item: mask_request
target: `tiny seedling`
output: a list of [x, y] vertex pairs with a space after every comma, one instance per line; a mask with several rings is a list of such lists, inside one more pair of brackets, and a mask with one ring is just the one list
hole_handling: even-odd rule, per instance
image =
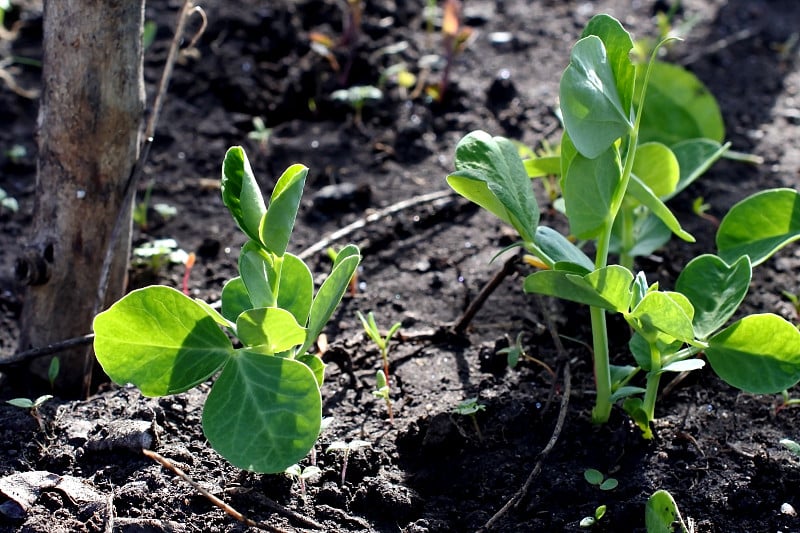
[[783, 390], [785, 391], [781, 391], [781, 403], [776, 406], [775, 411], [776, 414], [788, 407], [800, 405], [800, 398], [792, 398], [790, 395], [788, 390]]
[[647, 533], [689, 533], [690, 530], [680, 513], [677, 505], [671, 494], [665, 490], [659, 490], [651, 495], [647, 502], [645, 512], [645, 521]]
[[29, 414], [35, 419], [42, 431], [45, 431], [45, 423], [39, 411], [39, 407], [54, 397], [51, 395], [42, 395], [35, 400], [31, 400], [27, 398], [18, 398], [7, 400], [7, 403], [11, 405], [19, 408], [28, 410]]
[[384, 399], [387, 409], [390, 423], [394, 425], [394, 421], [392, 403], [390, 397], [390, 389], [383, 370], [378, 370], [376, 373], [376, 389], [372, 393], [375, 397]]
[[339, 452], [343, 454], [343, 458], [341, 474], [341, 486], [344, 486], [345, 482], [347, 467], [350, 453], [360, 448], [371, 445], [369, 442], [362, 440], [355, 439], [349, 442], [339, 441], [332, 442], [327, 449], [327, 452]]
[[795, 313], [796, 320], [800, 321], [800, 294], [784, 290], [780, 292], [791, 304]]
[[401, 326], [400, 322], [393, 324], [385, 336], [381, 336], [380, 331], [375, 320], [374, 314], [370, 312], [365, 316], [358, 310], [357, 315], [362, 325], [364, 330], [367, 335], [379, 349], [382, 358], [383, 366], [383, 371], [385, 375], [387, 384], [391, 382], [389, 367], [389, 344], [392, 338]]
[[527, 354], [523, 346], [523, 342], [524, 332], [520, 332], [513, 343], [507, 336], [509, 343], [509, 347], [498, 350], [498, 354], [505, 354], [507, 357], [507, 363], [510, 368], [515, 368], [521, 358], [534, 363], [544, 368], [551, 377], [555, 378], [555, 373], [550, 366], [542, 361]]
[[362, 111], [366, 104], [371, 101], [380, 101], [383, 97], [383, 92], [375, 86], [353, 86], [351, 88], [334, 91], [331, 95], [332, 99], [345, 102], [351, 106], [355, 112], [355, 116], [354, 120], [356, 125], [362, 125]]
[[459, 415], [466, 416], [470, 418], [476, 433], [480, 441], [483, 442], [483, 437], [477, 419], [477, 413], [486, 409], [485, 405], [478, 402], [478, 398], [474, 397], [462, 401], [457, 406], [453, 408], [452, 412]]
[[8, 195], [4, 189], [0, 188], [0, 213], [5, 210], [16, 213], [19, 209], [19, 205], [18, 202], [15, 198]]
[[48, 379], [51, 389], [55, 388], [54, 387], [55, 381], [59, 375], [60, 369], [60, 359], [58, 356], [54, 356], [51, 360], [48, 369]]
[[258, 143], [259, 151], [263, 154], [266, 150], [272, 132], [271, 128], [267, 128], [264, 119], [259, 116], [252, 117], [253, 130], [248, 133], [247, 138], [255, 141]]
[[177, 241], [170, 238], [146, 242], [134, 248], [132, 252], [133, 256], [133, 265], [147, 268], [153, 272], [158, 272], [165, 264], [186, 264], [190, 254], [178, 247]]
[[222, 201], [248, 239], [239, 256], [239, 274], [222, 287], [220, 310], [166, 286], [151, 286], [131, 292], [94, 319], [94, 350], [103, 369], [117, 384], [134, 383], [145, 396], [164, 396], [183, 392], [218, 375], [205, 402], [202, 418], [203, 430], [212, 447], [235, 466], [259, 473], [279, 473], [309, 454], [320, 433], [322, 416], [321, 387], [326, 366], [318, 356], [309, 351], [341, 300], [361, 259], [357, 246], [347, 246], [339, 253], [329, 275], [315, 293], [313, 275], [303, 260], [287, 251], [300, 203], [308, 169], [300, 164], [289, 167], [277, 181], [267, 206], [243, 149], [235, 146], [227, 151], [223, 164], [221, 187]]
[[581, 528], [587, 529], [594, 526], [605, 516], [607, 509], [607, 505], [599, 505], [595, 510], [593, 516], [587, 516], [581, 519], [579, 524]]
[[[735, 204], [721, 220], [716, 236], [717, 255], [699, 255], [683, 267], [673, 290], [664, 290], [633, 269], [633, 257], [650, 253], [674, 234], [688, 242], [695, 241], [664, 202], [688, 186], [725, 152], [727, 145], [720, 145], [724, 132], [718, 107], [706, 89], [686, 77], [684, 71], [654, 60], [657, 46], [647, 63], [633, 64], [629, 56], [634, 42], [618, 20], [604, 14], [592, 18], [573, 49], [560, 83], [560, 109], [565, 125], [559, 156], [522, 161], [517, 144], [478, 130], [465, 136], [456, 147], [455, 172], [446, 177], [451, 188], [511, 225], [521, 235], [519, 245], [546, 267], [524, 279], [524, 292], [552, 296], [588, 305], [592, 332], [596, 397], [591, 419], [598, 424], [606, 423], [617, 400], [649, 439], [662, 374], [700, 369], [708, 362], [717, 375], [732, 386], [756, 394], [774, 394], [800, 382], [800, 330], [772, 312], [745, 316], [728, 325], [749, 290], [752, 270], [790, 242], [800, 239], [800, 193], [792, 189], [772, 189], [755, 194]], [[540, 210], [530, 182], [532, 177], [559, 173], [565, 211], [573, 240], [540, 223]], [[620, 314], [635, 333], [628, 344], [637, 366], [611, 366], [606, 318], [608, 312]], [[665, 120], [667, 107], [692, 119], [680, 125]], [[593, 242], [594, 258], [590, 258], [574, 241]], [[645, 371], [645, 387], [633, 386], [631, 380], [641, 371]], [[620, 264], [608, 261], [616, 253]], [[694, 357], [705, 352], [705, 360]]]
[[137, 203], [133, 210], [133, 221], [141, 230], [146, 232], [149, 228], [149, 211], [151, 209], [161, 217], [165, 221], [177, 215], [177, 208], [167, 203], [157, 203], [151, 206], [150, 201], [154, 182], [151, 180], [146, 187], [142, 201]]
[[306, 482], [310, 480], [321, 473], [321, 469], [314, 465], [308, 466], [303, 468], [297, 463], [286, 468], [285, 473], [291, 478], [298, 481], [300, 489], [301, 495], [304, 499], [306, 496]]
[[800, 443], [791, 439], [785, 439], [787, 438], [779, 440], [780, 444], [797, 456], [800, 457]]
[[585, 470], [583, 474], [586, 481], [592, 485], [597, 486], [600, 490], [607, 491], [615, 489], [618, 485], [618, 480], [611, 477], [606, 478], [599, 470], [590, 468]]
[[23, 145], [19, 144], [15, 144], [4, 153], [10, 159], [13, 164], [18, 164], [24, 160], [28, 155], [27, 149]]

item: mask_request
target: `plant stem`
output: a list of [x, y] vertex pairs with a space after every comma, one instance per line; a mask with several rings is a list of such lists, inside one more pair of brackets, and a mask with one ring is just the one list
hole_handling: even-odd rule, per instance
[[610, 400], [611, 394], [611, 383], [608, 342], [605, 310], [597, 307], [591, 307], [590, 312], [593, 342], [593, 352], [595, 381], [597, 394], [595, 404], [592, 413], [592, 421], [596, 424], [602, 424], [608, 421], [612, 405]]
[[633, 256], [629, 253], [634, 244], [634, 231], [635, 213], [630, 209], [622, 209], [620, 213], [622, 228], [622, 238], [620, 256], [620, 265], [631, 271], [633, 268]]
[[647, 416], [649, 422], [655, 419], [654, 413], [655, 407], [661, 375], [660, 371], [662, 367], [661, 355], [655, 344], [655, 340], [650, 344], [651, 358], [651, 367], [647, 375], [646, 388], [643, 403], [643, 408]]

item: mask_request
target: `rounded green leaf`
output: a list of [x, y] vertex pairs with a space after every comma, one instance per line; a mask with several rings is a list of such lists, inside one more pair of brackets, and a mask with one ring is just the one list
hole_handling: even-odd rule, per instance
[[230, 340], [204, 308], [177, 290], [162, 286], [153, 286], [131, 292], [94, 319], [94, 347], [98, 360], [106, 373], [117, 383], [134, 383], [145, 396], [159, 396], [185, 391], [205, 380], [218, 370], [233, 351]]
[[800, 192], [793, 189], [784, 188], [766, 190], [755, 194], [734, 205], [722, 220], [716, 236], [716, 242], [720, 257], [729, 264], [744, 255], [748, 255], [753, 266], [759, 265], [785, 245], [800, 238]]
[[759, 394], [774, 394], [790, 388], [800, 381], [800, 330], [786, 320], [774, 314], [757, 314], [742, 318], [710, 339], [706, 354], [713, 369], [727, 383], [744, 391]]
[[[642, 115], [640, 125], [639, 142], [660, 142], [669, 146], [688, 139], [705, 138], [722, 143], [724, 136], [724, 125], [719, 107], [714, 97], [695, 75], [678, 65], [655, 61], [652, 66], [643, 109], [638, 112]], [[637, 85], [644, 83], [644, 64], [637, 71]]]
[[581, 36], [596, 35], [603, 41], [616, 84], [623, 110], [630, 110], [633, 96], [635, 69], [630, 59], [630, 53], [634, 46], [632, 38], [617, 19], [606, 14], [598, 14], [591, 19], [585, 28]]
[[306, 338], [305, 328], [301, 327], [291, 313], [283, 309], [271, 307], [272, 308], [257, 308], [245, 311], [238, 316], [236, 323], [237, 337], [247, 346], [258, 347], [270, 354], [276, 354], [290, 349], [295, 346], [303, 344]]
[[751, 269], [748, 257], [742, 257], [730, 266], [717, 256], [707, 254], [698, 257], [689, 262], [681, 272], [676, 282], [676, 290], [686, 296], [691, 302], [695, 311], [693, 321], [696, 337], [703, 340], [723, 326], [741, 304], [748, 291], [751, 277]]
[[235, 277], [227, 281], [223, 287], [221, 298], [221, 314], [228, 320], [234, 323], [240, 314], [244, 311], [254, 307], [251, 301], [244, 283], [241, 277]]
[[632, 127], [629, 114], [624, 108], [618, 93], [614, 73], [602, 40], [593, 34], [579, 40], [574, 46], [571, 52], [570, 63], [562, 75], [559, 88], [560, 104], [566, 130], [578, 151], [588, 159], [593, 159], [606, 151], [615, 141], [628, 133]]
[[637, 148], [632, 171], [657, 197], [662, 198], [673, 192], [678, 183], [680, 175], [680, 168], [677, 158], [670, 148], [660, 143], [652, 142], [640, 144]]
[[321, 422], [321, 396], [313, 372], [305, 365], [295, 360], [238, 350], [225, 366], [208, 397], [203, 414], [203, 430], [213, 448], [234, 465], [245, 470], [263, 473], [277, 473], [298, 462], [308, 453], [318, 438]]
[[672, 533], [676, 532], [675, 523], [678, 522], [684, 531], [683, 520], [680, 514], [676, 503], [670, 493], [664, 490], [657, 490], [648, 500], [645, 511], [646, 528], [648, 533]]
[[254, 307], [268, 307], [275, 306], [277, 300], [276, 295], [279, 278], [276, 266], [281, 261], [259, 246], [257, 242], [250, 240], [243, 247], [238, 262], [239, 270], [243, 282], [247, 290], [248, 297]]
[[689, 300], [683, 295], [679, 293], [654, 291], [647, 293], [644, 297], [631, 312], [628, 319], [634, 329], [641, 332], [645, 337], [654, 335], [659, 331], [684, 342], [692, 342], [694, 338], [694, 330], [692, 324], [693, 309]]
[[570, 263], [578, 266], [582, 269], [588, 272], [594, 270], [594, 265], [591, 259], [588, 258], [584, 252], [560, 233], [546, 226], [539, 226], [536, 229], [534, 242], [538, 249], [545, 253], [553, 263]]

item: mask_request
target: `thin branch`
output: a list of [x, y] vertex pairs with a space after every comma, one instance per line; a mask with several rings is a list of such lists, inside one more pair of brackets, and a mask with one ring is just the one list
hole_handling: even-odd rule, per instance
[[[243, 523], [249, 527], [253, 527], [275, 533], [291, 533], [287, 530], [283, 529], [261, 522], [257, 522], [247, 517], [202, 487], [182, 470], [166, 458], [155, 452], [147, 449], [141, 449], [144, 455], [154, 460], [177, 475], [185, 481], [195, 490], [205, 497], [213, 504], [235, 519]], [[324, 527], [309, 519], [303, 517], [307, 524], [312, 523], [318, 530]], [[286, 510], [290, 515], [295, 516], [296, 514]]]
[[327, 248], [335, 242], [370, 224], [396, 213], [414, 206], [454, 196], [454, 192], [449, 189], [417, 196], [398, 202], [358, 220], [332, 233], [305, 250], [298, 254], [299, 258], [305, 260], [319, 253]]
[[70, 348], [91, 344], [94, 338], [94, 333], [85, 335], [50, 344], [45, 346], [24, 351], [17, 353], [0, 361], [0, 366], [14, 364], [63, 351]]
[[[138, 158], [125, 185], [122, 203], [123, 207], [115, 221], [107, 246], [100, 273], [98, 285], [92, 316], [97, 315], [104, 306], [105, 298], [110, 278], [110, 272], [116, 246], [123, 232], [123, 228], [130, 224], [130, 215], [126, 207], [132, 203], [136, 188], [144, 169], [145, 164], [148, 159], [163, 104], [178, 56], [182, 39], [188, 18], [197, 10], [191, 0], [185, 0], [180, 11], [176, 28], [155, 98], [152, 112], [149, 118], [145, 131], [143, 144]], [[85, 355], [83, 372], [84, 378], [82, 395], [87, 398], [90, 392], [94, 355], [90, 352]]]
[[461, 317], [452, 328], [453, 332], [458, 335], [462, 335], [471, 322], [474, 317], [488, 298], [497, 288], [507, 276], [514, 272], [518, 258], [516, 255], [506, 260], [502, 268], [487, 282], [478, 295], [470, 304]]

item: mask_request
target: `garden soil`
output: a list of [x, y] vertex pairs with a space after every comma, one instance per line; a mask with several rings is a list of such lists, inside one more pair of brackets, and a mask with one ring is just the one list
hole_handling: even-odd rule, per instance
[[[456, 59], [441, 102], [382, 78], [388, 66], [402, 62], [419, 77], [436, 84], [442, 74], [430, 66], [443, 45], [436, 23], [430, 32], [422, 0], [367, 0], [357, 44], [334, 49], [338, 68], [309, 44], [313, 31], [341, 40], [344, 2], [329, 0], [202, 1], [209, 25], [194, 49], [186, 50], [178, 64], [140, 191], [152, 186], [151, 206], [162, 202], [178, 210], [173, 217], [152, 216], [136, 231], [134, 245], [165, 237], [199, 258], [190, 276], [191, 295], [215, 302], [224, 281], [234, 274], [242, 236], [220, 201], [220, 164], [229, 145], [244, 145], [265, 192], [288, 165], [299, 161], [311, 169], [291, 250], [300, 253], [341, 227], [373, 215], [365, 225], [331, 244], [358, 243], [364, 256], [355, 293], [346, 297], [327, 330], [327, 376], [322, 391], [324, 416], [330, 419], [314, 451], [321, 473], [301, 486], [285, 475], [262, 475], [233, 468], [210, 448], [201, 430], [202, 405], [211, 383], [169, 398], [143, 398], [135, 388], [105, 384], [86, 402], [52, 398], [40, 409], [40, 420], [3, 402], [0, 412], [0, 530], [34, 532], [111, 531], [243, 531], [249, 527], [214, 505], [197, 486], [268, 530], [293, 531], [440, 533], [478, 531], [514, 497], [517, 502], [491, 522], [491, 532], [578, 531], [581, 519], [605, 504], [607, 511], [593, 530], [613, 532], [644, 531], [645, 503], [654, 490], [668, 489], [696, 532], [800, 532], [800, 460], [778, 443], [783, 438], [800, 439], [800, 409], [777, 409], [780, 397], [744, 394], [719, 381], [708, 367], [674, 383], [667, 379], [656, 413], [655, 438], [647, 442], [617, 407], [607, 426], [592, 426], [593, 383], [587, 308], [522, 294], [521, 281], [531, 267], [516, 262], [461, 335], [450, 329], [506, 259], [491, 260], [514, 237], [502, 223], [450, 194], [378, 217], [376, 213], [399, 202], [445, 189], [457, 141], [470, 130], [481, 129], [535, 146], [559, 140], [561, 130], [556, 113], [558, 82], [573, 43], [592, 14], [607, 12], [617, 17], [638, 38], [656, 36], [655, 12], [670, 6], [662, 1], [466, 0], [463, 23], [474, 30], [465, 50]], [[684, 0], [676, 21], [692, 25], [684, 41], [672, 46], [668, 58], [692, 70], [718, 98], [734, 150], [763, 157], [761, 165], [723, 161], [671, 203], [683, 225], [697, 237], [695, 245], [674, 242], [637, 263], [649, 278], [668, 288], [691, 256], [714, 250], [714, 223], [691, 212], [696, 197], [711, 205], [707, 215], [718, 217], [744, 196], [768, 187], [797, 187], [800, 176], [800, 77], [797, 42], [800, 4], [794, 0]], [[20, 202], [19, 212], [0, 211], [0, 350], [14, 353], [24, 290], [14, 282], [14, 264], [30, 227], [35, 174], [37, 101], [22, 92], [39, 90], [41, 48], [41, 6], [29, 1], [7, 14], [7, 25], [21, 21], [15, 40], [0, 42], [3, 63], [18, 87], [0, 86], [0, 186]], [[757, 269], [744, 310], [799, 319], [783, 292], [800, 293], [800, 247], [791, 246]], [[372, 395], [381, 357], [362, 332], [355, 311], [373, 311], [380, 326], [403, 324], [390, 352], [393, 425], [382, 400]], [[146, 19], [156, 24], [156, 39], [146, 52], [146, 82], [151, 100], [167, 51], [180, 1], [148, 1]], [[383, 99], [366, 104], [359, 116], [330, 94], [349, 85], [383, 85]], [[183, 265], [164, 265], [156, 271], [131, 266], [131, 288], [154, 282], [180, 287]], [[627, 327], [612, 320], [612, 359], [626, 364]], [[618, 487], [603, 492], [583, 479], [589, 467], [618, 480]], [[511, 369], [501, 351], [520, 334], [527, 356]], [[2, 385], [3, 399], [36, 394], [31, 384], [6, 379]], [[351, 452], [342, 484], [343, 455], [327, 450], [332, 441], [367, 441]], [[547, 223], [565, 230], [565, 220], [550, 208], [542, 183], [535, 183]], [[470, 397], [486, 407], [473, 419], [452, 413], [453, 408]], [[141, 452], [149, 447], [185, 472], [196, 487]], [[271, 132], [268, 140], [254, 139], [254, 117], [262, 117]], [[322, 274], [329, 267], [325, 253], [311, 256], [312, 270]]]

